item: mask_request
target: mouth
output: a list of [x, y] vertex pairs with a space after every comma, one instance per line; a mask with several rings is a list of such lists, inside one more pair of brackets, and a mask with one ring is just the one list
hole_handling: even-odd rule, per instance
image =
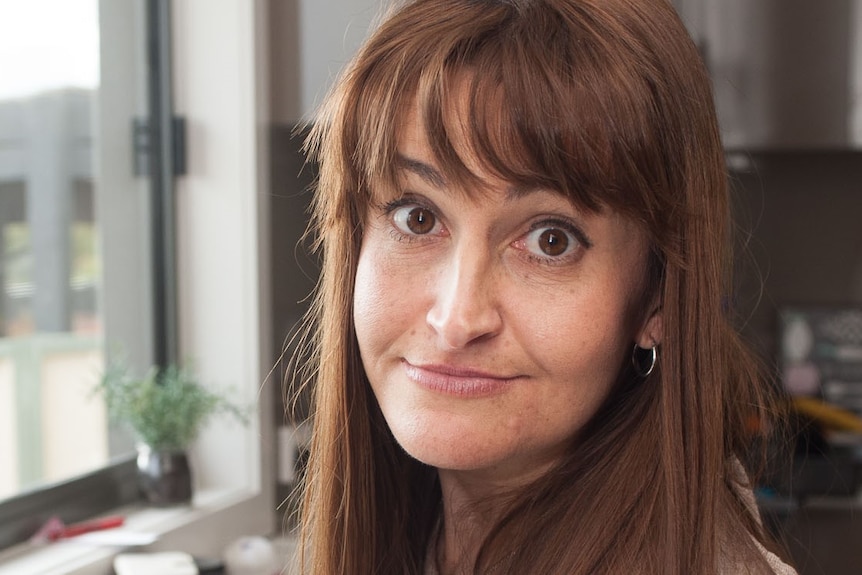
[[461, 397], [480, 397], [494, 395], [501, 392], [522, 377], [518, 376], [503, 375], [468, 367], [439, 364], [414, 364], [402, 358], [402, 362], [407, 377], [416, 384], [421, 387], [434, 392]]

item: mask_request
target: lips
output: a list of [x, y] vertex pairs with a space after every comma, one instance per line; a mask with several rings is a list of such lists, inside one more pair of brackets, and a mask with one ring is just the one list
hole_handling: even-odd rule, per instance
[[466, 367], [441, 364], [414, 364], [406, 360], [402, 360], [406, 375], [412, 381], [421, 387], [435, 392], [462, 397], [479, 397], [493, 395], [504, 390], [521, 377], [495, 374], [482, 370]]

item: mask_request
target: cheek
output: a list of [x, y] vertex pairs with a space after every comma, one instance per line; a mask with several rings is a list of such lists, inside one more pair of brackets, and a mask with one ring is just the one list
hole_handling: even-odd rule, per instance
[[567, 393], [580, 394], [592, 394], [602, 398], [616, 380], [625, 358], [630, 352], [633, 339], [629, 324], [625, 294], [615, 292], [612, 285], [600, 290], [583, 290], [565, 299], [543, 298], [541, 304], [532, 309], [532, 313], [523, 315], [524, 320], [520, 330], [523, 336], [520, 340], [538, 364], [543, 366], [560, 383]]
[[411, 318], [411, 301], [415, 307], [417, 297], [415, 291], [421, 282], [411, 281], [398, 271], [404, 266], [397, 266], [377, 250], [373, 244], [364, 246], [359, 257], [354, 288], [353, 317], [356, 335], [364, 360], [369, 361], [374, 359], [366, 354], [381, 352], [381, 348], [392, 341]]
[[375, 265], [371, 258], [367, 255], [367, 251], [363, 249], [360, 255], [355, 278], [353, 309], [353, 318], [357, 338], [361, 349], [368, 347], [368, 338], [378, 331], [374, 326], [379, 325], [385, 325], [385, 312], [386, 308], [383, 304], [383, 293], [385, 293], [385, 285], [381, 285], [381, 278], [379, 273], [375, 273]]

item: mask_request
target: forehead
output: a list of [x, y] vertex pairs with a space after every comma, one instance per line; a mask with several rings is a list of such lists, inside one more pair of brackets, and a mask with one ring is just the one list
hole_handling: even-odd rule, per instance
[[514, 147], [508, 146], [505, 156], [495, 152], [491, 134], [507, 130], [503, 118], [498, 118], [493, 127], [487, 125], [487, 118], [477, 118], [487, 112], [487, 107], [478, 108], [471, 99], [470, 87], [471, 75], [460, 73], [454, 76], [447, 98], [439, 104], [439, 115], [429, 108], [428, 104], [419, 94], [411, 96], [396, 124], [395, 139], [396, 146], [395, 169], [399, 177], [410, 174], [421, 178], [436, 187], [450, 187], [458, 182], [465, 189], [480, 190], [488, 184], [498, 188], [505, 183], [512, 187], [526, 187], [507, 176], [506, 169], [513, 170], [525, 162]]
[[[397, 127], [396, 142], [398, 151], [409, 150], [415, 152], [421, 152], [423, 157], [436, 156], [447, 150], [454, 155], [468, 172], [473, 173], [488, 171], [487, 158], [482, 161], [481, 156], [477, 151], [477, 139], [503, 129], [503, 118], [497, 118], [494, 122], [495, 126], [483, 126], [481, 130], [484, 134], [475, 133], [480, 123], [479, 115], [484, 115], [490, 106], [477, 107], [471, 98], [471, 86], [475, 86], [477, 79], [473, 73], [466, 71], [458, 71], [450, 74], [444, 90], [446, 95], [440, 103], [438, 110], [429, 109], [428, 94], [416, 93], [408, 100]], [[455, 171], [452, 166], [447, 166], [445, 161], [438, 161], [444, 171]], [[435, 115], [439, 116], [435, 121], [431, 119]]]
[[[466, 171], [480, 180], [488, 179], [487, 169], [482, 166], [479, 160], [467, 128], [472, 117], [463, 80], [455, 84], [456, 89], [442, 106], [442, 123], [437, 126], [430, 126], [425, 116], [427, 112], [418, 96], [414, 96], [402, 115], [396, 132], [397, 168], [400, 172], [408, 171], [422, 177], [438, 187], [445, 185], [448, 181], [460, 179], [458, 171], [439, 158], [439, 150], [435, 151], [435, 147], [430, 130], [436, 130], [438, 138], [442, 135], [447, 147]], [[437, 148], [441, 147], [437, 141]]]
[[[484, 155], [481, 151], [483, 144], [475, 134], [477, 109], [471, 102], [468, 74], [463, 74], [456, 81], [450, 97], [442, 106], [442, 120], [439, 126], [429, 125], [426, 116], [426, 109], [419, 97], [414, 96], [397, 123], [395, 169], [396, 178], [415, 177], [435, 188], [454, 190], [473, 196], [485, 195], [492, 190], [504, 189], [509, 197], [523, 196], [539, 190], [558, 194], [580, 209], [598, 213], [603, 211], [605, 206], [599, 203], [586, 205], [580, 204], [547, 177], [522, 178], [510, 176], [523, 171], [529, 160], [524, 156], [518, 156], [517, 146], [508, 146], [505, 156], [498, 154], [489, 159], [487, 142], [484, 146]], [[501, 116], [490, 132], [499, 132], [510, 130]], [[482, 109], [497, 107], [490, 103]], [[500, 167], [501, 159], [508, 164]], [[444, 142], [434, 142], [435, 136]]]

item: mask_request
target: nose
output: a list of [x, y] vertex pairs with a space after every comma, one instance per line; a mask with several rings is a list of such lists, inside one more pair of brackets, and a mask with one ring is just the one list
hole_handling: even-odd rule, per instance
[[442, 348], [452, 350], [462, 348], [473, 342], [493, 337], [501, 330], [503, 322], [498, 300], [496, 285], [497, 279], [490, 257], [475, 249], [461, 249], [445, 262], [434, 287], [434, 301], [426, 316], [427, 323], [433, 329]]

